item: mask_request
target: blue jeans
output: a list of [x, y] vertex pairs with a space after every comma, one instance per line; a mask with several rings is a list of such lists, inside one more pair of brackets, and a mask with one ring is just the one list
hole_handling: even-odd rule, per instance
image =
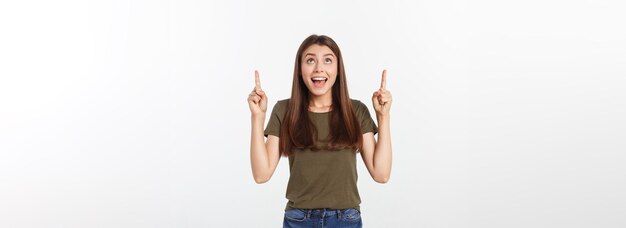
[[359, 211], [353, 208], [343, 209], [335, 209], [322, 208], [318, 209], [298, 209], [286, 210], [284, 214], [283, 228], [361, 228], [362, 224], [361, 215]]

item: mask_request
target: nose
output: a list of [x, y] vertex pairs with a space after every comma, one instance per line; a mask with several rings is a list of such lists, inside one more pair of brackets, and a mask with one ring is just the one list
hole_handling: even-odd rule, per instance
[[317, 73], [325, 72], [324, 71], [322, 67], [321, 64], [316, 64], [315, 69], [314, 67], [314, 72]]

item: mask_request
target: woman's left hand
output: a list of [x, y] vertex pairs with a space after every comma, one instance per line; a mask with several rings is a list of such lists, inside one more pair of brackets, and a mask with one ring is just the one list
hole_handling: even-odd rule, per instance
[[385, 116], [389, 114], [389, 112], [392, 102], [392, 96], [390, 92], [391, 91], [386, 90], [386, 70], [383, 70], [381, 83], [381, 87], [376, 91], [374, 93], [372, 99], [373, 105], [377, 116], [380, 115]]

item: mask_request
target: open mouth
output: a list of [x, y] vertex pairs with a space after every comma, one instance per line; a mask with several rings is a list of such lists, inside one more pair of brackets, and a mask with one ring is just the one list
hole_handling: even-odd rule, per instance
[[325, 84], [327, 82], [328, 78], [322, 77], [315, 77], [311, 78], [313, 82], [314, 87], [318, 88], [322, 88]]

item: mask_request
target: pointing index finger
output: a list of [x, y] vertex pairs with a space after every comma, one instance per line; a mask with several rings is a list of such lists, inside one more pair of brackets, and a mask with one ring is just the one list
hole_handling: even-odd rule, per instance
[[261, 89], [260, 79], [259, 74], [257, 70], [255, 70], [255, 90], [257, 90]]
[[386, 88], [386, 70], [387, 69], [383, 70], [381, 82], [381, 89], [385, 90]]

